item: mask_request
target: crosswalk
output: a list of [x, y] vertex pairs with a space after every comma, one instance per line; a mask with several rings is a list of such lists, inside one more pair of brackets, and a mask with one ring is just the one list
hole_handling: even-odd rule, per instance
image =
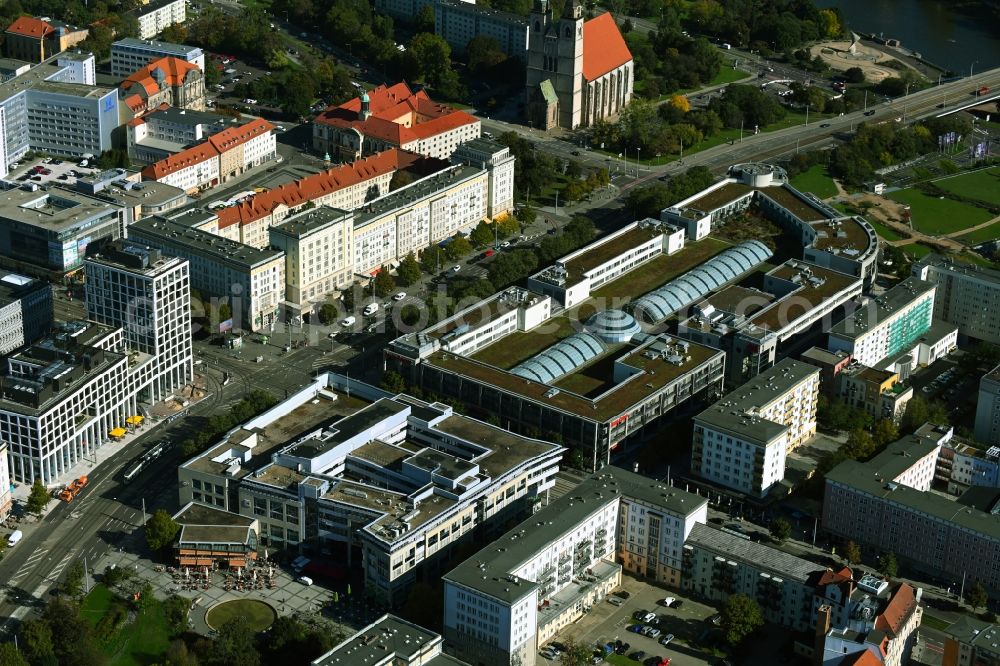
[[8, 584], [13, 586], [14, 585], [28, 574], [48, 551], [48, 549], [41, 549], [33, 552], [15, 574], [10, 577]]
[[56, 564], [45, 578], [46, 581], [52, 582], [56, 582], [70, 561], [73, 557], [73, 553], [69, 552]]

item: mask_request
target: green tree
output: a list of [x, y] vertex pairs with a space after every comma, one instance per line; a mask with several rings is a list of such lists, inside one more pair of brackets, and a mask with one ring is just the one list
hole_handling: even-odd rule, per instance
[[259, 666], [261, 662], [261, 657], [254, 644], [254, 634], [249, 625], [247, 618], [243, 616], [237, 616], [227, 622], [221, 627], [206, 656], [207, 666]]
[[471, 39], [466, 46], [466, 60], [470, 71], [477, 75], [482, 75], [506, 60], [507, 56], [496, 39], [485, 35], [480, 35]]
[[12, 642], [0, 643], [0, 666], [29, 666], [29, 663]]
[[318, 318], [321, 324], [327, 326], [331, 325], [336, 322], [339, 315], [339, 311], [335, 304], [327, 302], [322, 304], [317, 313]]
[[396, 286], [395, 280], [388, 270], [386, 266], [381, 266], [373, 281], [373, 287], [375, 295], [381, 298], [388, 296], [395, 290]]
[[862, 557], [861, 550], [857, 543], [853, 541], [848, 541], [844, 550], [844, 557], [849, 564], [855, 565], [861, 563]]
[[566, 650], [561, 653], [559, 664], [561, 666], [583, 666], [591, 663], [593, 652], [589, 645], [568, 639], [564, 641]]
[[417, 32], [426, 33], [435, 33], [435, 24], [434, 7], [431, 5], [425, 5], [414, 19], [414, 26]]
[[770, 526], [770, 535], [780, 542], [787, 540], [791, 535], [791, 525], [788, 520], [782, 517], [776, 518], [778, 519], [773, 520]]
[[926, 422], [941, 424], [946, 424], [948, 420], [947, 409], [938, 402], [930, 403], [922, 395], [916, 395], [908, 402], [901, 421], [900, 430], [904, 433], [911, 433]]
[[60, 666], [99, 666], [108, 660], [96, 645], [91, 625], [80, 616], [78, 603], [62, 597], [54, 597], [43, 611], [42, 619], [50, 628], [56, 658]]
[[400, 264], [397, 268], [397, 281], [406, 287], [419, 281], [421, 274], [420, 266], [412, 250], [401, 260]]
[[430, 274], [438, 272], [441, 269], [446, 258], [441, 248], [436, 245], [431, 245], [422, 250], [420, 256], [420, 264], [423, 271]]
[[36, 479], [32, 486], [27, 503], [27, 510], [32, 513], [39, 515], [44, 509], [52, 498], [49, 492], [40, 479]]
[[988, 599], [988, 595], [981, 583], [977, 581], [966, 591], [966, 601], [972, 608], [975, 613], [978, 609], [978, 608], [986, 606]]
[[20, 644], [27, 660], [34, 665], [58, 666], [51, 628], [43, 619], [32, 619], [25, 622], [20, 628]]
[[895, 578], [898, 574], [898, 564], [896, 556], [893, 552], [886, 552], [881, 557], [879, 561], [879, 566], [878, 570], [885, 576], [889, 578]]
[[83, 593], [85, 573], [84, 566], [80, 560], [73, 560], [66, 569], [63, 584], [63, 591], [68, 595], [72, 597], [78, 597]]
[[404, 379], [398, 372], [391, 370], [387, 370], [383, 375], [381, 380], [379, 386], [390, 393], [395, 394], [401, 393], [406, 391], [406, 384]]
[[[493, 222], [498, 238], [508, 238], [520, 232], [521, 228], [518, 218], [507, 216]], [[533, 214], [534, 212], [529, 209], [527, 210]]]
[[494, 230], [492, 225], [481, 220], [478, 225], [470, 232], [469, 239], [472, 245], [477, 248], [482, 248], [494, 243]]
[[162, 606], [164, 614], [173, 634], [176, 635], [181, 633], [187, 629], [188, 616], [190, 611], [191, 600], [181, 596], [173, 594], [163, 601]]
[[881, 419], [874, 424], [872, 436], [876, 449], [880, 450], [890, 443], [899, 439], [899, 430], [895, 423], [890, 419]]
[[859, 428], [851, 431], [843, 448], [844, 452], [849, 458], [856, 460], [863, 460], [868, 458], [875, 453], [875, 444], [870, 434], [864, 430]]
[[445, 251], [446, 255], [450, 260], [455, 261], [466, 256], [472, 252], [472, 245], [466, 237], [461, 235], [457, 235], [445, 246]]
[[760, 608], [756, 601], [746, 595], [734, 594], [727, 599], [722, 608], [722, 620], [721, 624], [725, 641], [732, 646], [736, 646], [740, 644], [764, 624], [762, 613]]
[[865, 82], [865, 75], [863, 70], [859, 67], [853, 67], [847, 69], [844, 73], [845, 80], [849, 83], [858, 84]]
[[224, 302], [219, 305], [218, 311], [219, 321], [224, 322], [232, 318], [232, 309], [228, 302]]
[[171, 545], [180, 530], [180, 525], [174, 521], [167, 511], [160, 509], [155, 512], [146, 524], [146, 534], [147, 544], [152, 551], [159, 551]]

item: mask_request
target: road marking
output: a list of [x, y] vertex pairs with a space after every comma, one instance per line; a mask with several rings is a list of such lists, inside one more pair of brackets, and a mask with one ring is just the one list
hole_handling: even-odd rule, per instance
[[48, 576], [45, 577], [45, 580], [55, 582], [61, 574], [68, 564], [70, 559], [72, 559], [73, 555], [72, 551], [66, 554], [53, 568]]

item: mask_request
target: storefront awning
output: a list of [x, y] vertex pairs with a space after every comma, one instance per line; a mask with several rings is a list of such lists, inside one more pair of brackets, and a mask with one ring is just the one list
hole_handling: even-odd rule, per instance
[[230, 559], [229, 562], [229, 568], [242, 568], [246, 566], [246, 560], [242, 559]]
[[117, 427], [109, 432], [109, 436], [115, 438], [119, 438], [124, 436], [127, 432], [125, 428]]
[[130, 425], [137, 425], [141, 424], [144, 419], [144, 417], [140, 415], [129, 416], [126, 420], [126, 423]]

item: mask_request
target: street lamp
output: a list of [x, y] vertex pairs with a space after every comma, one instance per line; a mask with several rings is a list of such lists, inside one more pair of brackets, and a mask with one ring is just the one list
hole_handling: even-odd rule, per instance
[[637, 147], [636, 166], [636, 177], [638, 180], [639, 176], [640, 162], [641, 147]]
[[970, 65], [969, 74], [969, 78], [972, 78], [973, 74], [973, 69], [975, 64], [978, 64], [978, 59], [977, 61], [973, 61]]

